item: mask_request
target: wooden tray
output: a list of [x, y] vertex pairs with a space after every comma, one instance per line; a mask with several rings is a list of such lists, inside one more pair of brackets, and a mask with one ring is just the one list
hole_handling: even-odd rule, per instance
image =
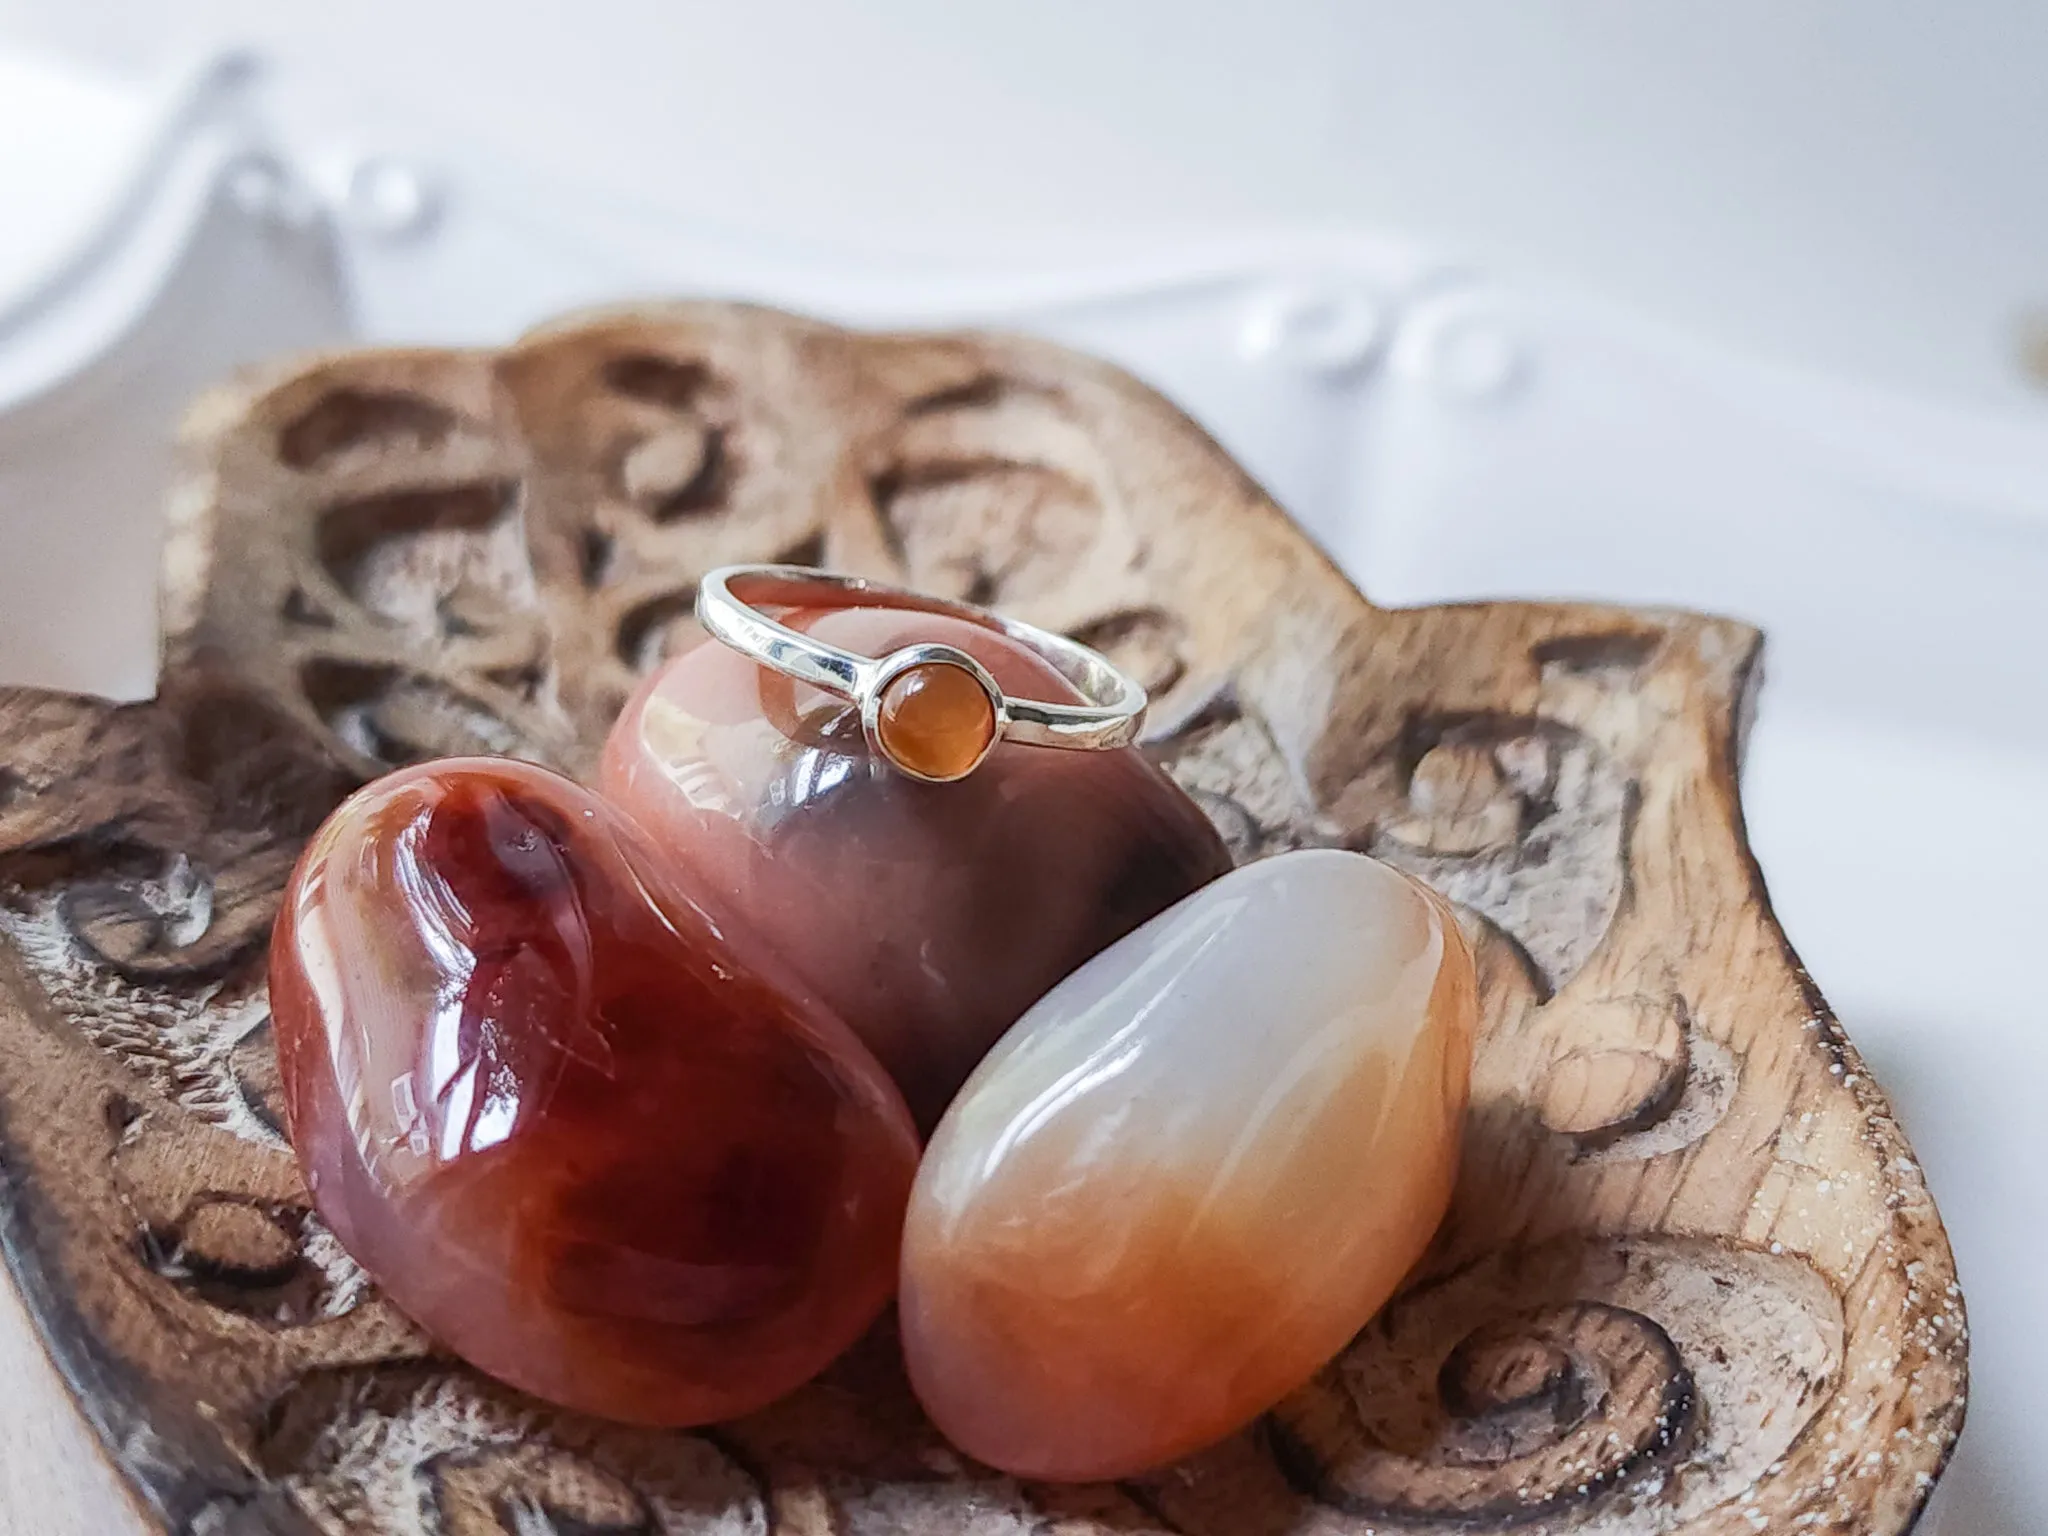
[[[1966, 1377], [1963, 1309], [1943, 1228], [1889, 1107], [1779, 933], [1744, 839], [1735, 778], [1760, 641], [1746, 626], [1679, 612], [1500, 603], [1393, 612], [1370, 607], [1199, 429], [1119, 372], [1043, 344], [994, 337], [860, 336], [757, 309], [694, 304], [566, 321], [501, 352], [364, 352], [316, 359], [201, 401], [169, 515], [161, 697], [135, 707], [19, 690], [0, 697], [0, 1241], [48, 1345], [118, 1468], [167, 1530], [405, 1533], [1020, 1533], [1897, 1532], [1911, 1528], [1961, 1427]], [[581, 772], [632, 681], [688, 634], [693, 579], [717, 562], [824, 561], [987, 602], [1108, 649], [1156, 690], [1149, 748], [1203, 802], [1243, 858], [1303, 844], [1363, 848], [1426, 877], [1460, 904], [1481, 956], [1484, 1016], [1464, 1174], [1451, 1219], [1408, 1289], [1323, 1375], [1247, 1434], [1156, 1476], [1090, 1489], [1026, 1486], [966, 1463], [933, 1435], [905, 1391], [886, 1324], [822, 1380], [754, 1418], [693, 1434], [627, 1431], [550, 1411], [440, 1358], [364, 1279], [309, 1210], [277, 1121], [262, 951], [280, 887], [301, 840], [349, 785], [396, 762], [456, 751], [517, 752]]]

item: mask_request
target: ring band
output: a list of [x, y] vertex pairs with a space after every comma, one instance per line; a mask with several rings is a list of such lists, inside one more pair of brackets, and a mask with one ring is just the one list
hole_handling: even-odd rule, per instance
[[[983, 761], [998, 740], [1073, 750], [1109, 750], [1136, 740], [1148, 703], [1144, 688], [1101, 655], [1080, 643], [974, 605], [937, 598], [858, 577], [782, 565], [735, 565], [714, 570], [700, 581], [695, 614], [711, 635], [765, 667], [858, 704], [869, 746], [901, 772], [927, 782], [949, 782], [964, 777]], [[782, 607], [867, 606], [930, 613], [962, 619], [1010, 637], [1047, 662], [1081, 694], [1081, 704], [1009, 698], [982, 664], [963, 650], [943, 644], [914, 644], [875, 659], [832, 646], [766, 617], [754, 604]], [[901, 699], [944, 679], [935, 669], [955, 669], [975, 681], [987, 703], [987, 719], [971, 722], [977, 735], [942, 754], [918, 749], [918, 732], [896, 726]]]

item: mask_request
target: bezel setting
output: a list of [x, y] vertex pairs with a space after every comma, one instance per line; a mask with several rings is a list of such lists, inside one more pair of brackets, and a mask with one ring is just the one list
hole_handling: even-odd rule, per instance
[[[855, 690], [865, 737], [872, 752], [894, 770], [923, 783], [950, 783], [964, 778], [980, 766], [1003, 738], [1009, 720], [1007, 701], [998, 683], [983, 665], [966, 651], [940, 643], [922, 643], [903, 647], [875, 661], [872, 668], [858, 682]], [[888, 687], [908, 673], [928, 666], [949, 666], [965, 672], [977, 683], [991, 706], [992, 724], [988, 738], [970, 764], [955, 774], [935, 775], [923, 772], [900, 759], [888, 746], [881, 728], [880, 711]]]

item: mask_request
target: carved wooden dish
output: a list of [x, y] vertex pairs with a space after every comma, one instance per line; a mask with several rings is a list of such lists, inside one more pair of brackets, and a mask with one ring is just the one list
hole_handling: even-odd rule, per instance
[[[135, 707], [21, 690], [0, 695], [0, 1238], [47, 1343], [118, 1466], [165, 1528], [182, 1532], [555, 1533], [1093, 1533], [1899, 1532], [1912, 1527], [1962, 1423], [1966, 1333], [1946, 1235], [1889, 1107], [1783, 940], [1744, 840], [1735, 776], [1760, 639], [1743, 625], [1671, 611], [1503, 603], [1393, 612], [1369, 606], [1200, 430], [1122, 373], [1043, 344], [990, 337], [860, 336], [757, 309], [697, 304], [564, 322], [503, 351], [341, 353], [209, 397], [195, 410], [166, 553], [162, 695]], [[280, 887], [302, 839], [350, 784], [403, 760], [458, 751], [516, 752], [581, 772], [634, 679], [688, 634], [693, 580], [718, 562], [817, 559], [994, 604], [1112, 652], [1156, 690], [1149, 748], [1205, 804], [1242, 858], [1308, 843], [1364, 848], [1425, 877], [1458, 902], [1481, 955], [1484, 1013], [1463, 1179], [1450, 1222], [1406, 1292], [1320, 1377], [1251, 1432], [1155, 1477], [1090, 1489], [1025, 1486], [961, 1461], [925, 1425], [903, 1385], [886, 1325], [820, 1381], [756, 1417], [697, 1434], [629, 1431], [549, 1411], [442, 1359], [367, 1283], [308, 1209], [275, 1112], [263, 948]]]

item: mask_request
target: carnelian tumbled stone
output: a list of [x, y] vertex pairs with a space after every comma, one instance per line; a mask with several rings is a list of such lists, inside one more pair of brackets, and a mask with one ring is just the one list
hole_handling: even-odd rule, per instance
[[[893, 1073], [921, 1127], [935, 1124], [955, 1090], [998, 1037], [1049, 988], [1092, 955], [1230, 867], [1228, 850], [1199, 807], [1138, 750], [1069, 751], [1001, 742], [958, 783], [922, 783], [871, 754], [856, 705], [773, 672], [713, 640], [674, 658], [628, 705], [605, 744], [601, 788], [740, 917], [772, 941]], [[974, 657], [1010, 696], [1068, 702], [1078, 695], [1048, 663], [1006, 636], [966, 620], [871, 607], [784, 613], [781, 621], [855, 653], [879, 657], [918, 642], [950, 645]], [[979, 687], [960, 667], [942, 666], [967, 686]]]
[[688, 1425], [745, 1413], [807, 1380], [864, 1330], [888, 1298], [918, 1142], [903, 1103], [874, 1057], [756, 936], [735, 925], [607, 806], [558, 775], [508, 761], [452, 760], [394, 773], [351, 797], [315, 835], [288, 887], [271, 948], [271, 1002], [290, 1131], [318, 1211], [396, 1305], [480, 1369], [561, 1405], [651, 1425]]
[[967, 1455], [1023, 1478], [1088, 1481], [1137, 1474], [1220, 1439], [1267, 1410], [1337, 1353], [1387, 1300], [1432, 1239], [1455, 1184], [1477, 1014], [1474, 959], [1446, 904], [1409, 877], [1361, 854], [1319, 848], [1280, 854], [1224, 876], [1099, 955], [1045, 996], [991, 1052], [956, 1098], [925, 1151], [906, 1222], [898, 1313], [910, 1382], [938, 1428]]

